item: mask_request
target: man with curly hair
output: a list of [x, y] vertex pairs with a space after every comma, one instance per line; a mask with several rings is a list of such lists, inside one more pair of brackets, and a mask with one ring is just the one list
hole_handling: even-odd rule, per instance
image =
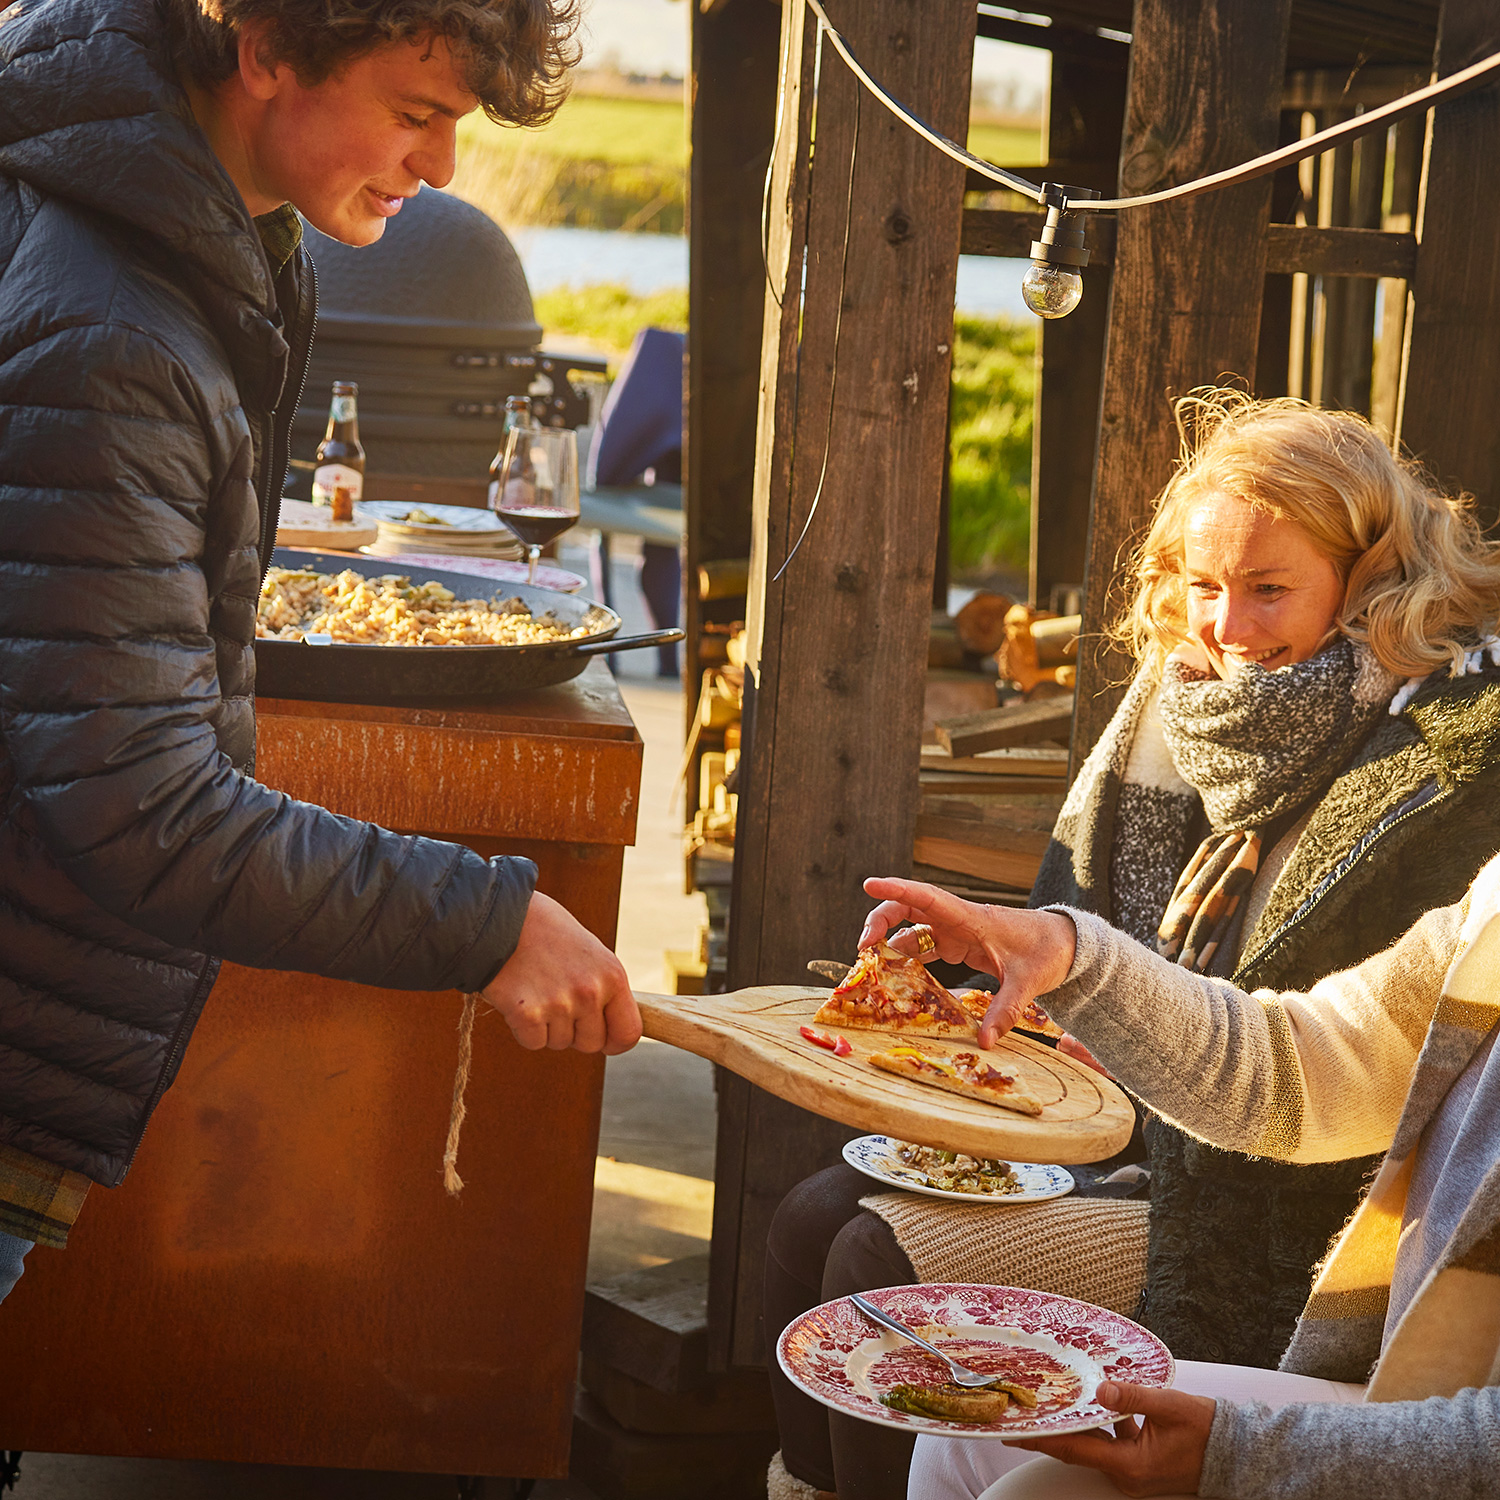
[[407, 989], [482, 992], [526, 1046], [620, 1052], [639, 1039], [640, 1021], [619, 961], [560, 906], [534, 891], [535, 866], [340, 818], [254, 781], [253, 648], [256, 602], [271, 545], [314, 319], [314, 283], [296, 212], [344, 243], [372, 244], [410, 196], [452, 177], [456, 121], [478, 106], [497, 119], [536, 124], [556, 108], [573, 51], [576, 0], [18, 0], [0, 14], [0, 1298], [13, 1287], [33, 1242], [62, 1246], [90, 1183], [119, 1184], [155, 1105], [172, 1080], [222, 959]]

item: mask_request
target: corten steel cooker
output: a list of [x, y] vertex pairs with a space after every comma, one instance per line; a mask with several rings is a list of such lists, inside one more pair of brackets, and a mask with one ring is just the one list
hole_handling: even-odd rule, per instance
[[585, 626], [589, 634], [567, 641], [521, 645], [396, 646], [256, 639], [256, 693], [263, 697], [374, 704], [470, 700], [563, 683], [579, 675], [594, 656], [683, 639], [682, 629], [661, 630], [620, 638], [621, 617], [611, 609], [575, 595], [415, 565], [402, 566], [402, 559], [355, 558], [276, 548], [272, 565], [335, 574], [348, 568], [366, 577], [407, 576], [416, 584], [436, 581], [462, 599], [520, 597], [535, 616], [549, 612], [567, 627]]

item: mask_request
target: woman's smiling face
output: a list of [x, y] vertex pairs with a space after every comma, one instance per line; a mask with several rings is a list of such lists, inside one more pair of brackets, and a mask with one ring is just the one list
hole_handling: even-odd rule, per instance
[[1302, 527], [1221, 492], [1205, 496], [1188, 513], [1184, 529], [1184, 565], [1189, 639], [1203, 650], [1220, 678], [1229, 676], [1231, 667], [1253, 662], [1270, 671], [1308, 659], [1325, 643], [1344, 598], [1345, 584], [1333, 562], [1322, 553]]

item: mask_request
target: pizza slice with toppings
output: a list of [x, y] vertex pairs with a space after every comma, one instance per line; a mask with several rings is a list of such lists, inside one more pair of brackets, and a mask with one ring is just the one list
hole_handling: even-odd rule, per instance
[[[1056, 1039], [1062, 1037], [1066, 1033], [1032, 1000], [1026, 1006], [1012, 1029]], [[992, 993], [980, 990], [968, 990], [958, 993], [955, 997], [977, 1026], [981, 1023], [994, 997]]]
[[1063, 1028], [1057, 1025], [1034, 1000], [1028, 1002], [1014, 1028], [1054, 1039], [1060, 1038], [1066, 1034]]
[[814, 1016], [815, 1023], [842, 1027], [900, 1031], [916, 1035], [976, 1037], [979, 1020], [930, 974], [920, 959], [907, 956], [884, 942], [877, 942], [860, 951], [856, 964]]
[[897, 1047], [869, 1057], [871, 1064], [887, 1072], [1031, 1116], [1040, 1116], [1044, 1107], [1041, 1101], [1019, 1089], [1015, 1076], [980, 1060], [976, 1053], [965, 1052], [946, 1057], [933, 1057], [914, 1047]]

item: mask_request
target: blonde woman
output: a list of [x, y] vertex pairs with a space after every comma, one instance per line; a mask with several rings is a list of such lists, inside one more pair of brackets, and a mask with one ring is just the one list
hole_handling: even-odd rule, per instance
[[[1428, 910], [1454, 903], [1500, 844], [1500, 650], [1489, 635], [1500, 608], [1500, 562], [1463, 501], [1444, 496], [1357, 416], [1214, 389], [1178, 403], [1183, 455], [1133, 562], [1134, 595], [1119, 628], [1139, 662], [1131, 688], [1070, 791], [1035, 888], [1033, 906], [1062, 904], [1097, 915], [1185, 967], [1251, 989], [1301, 990], [1384, 949]], [[1138, 1313], [1183, 1358], [1273, 1367], [1287, 1345], [1317, 1264], [1357, 1203], [1374, 1158], [1296, 1166], [1216, 1149], [1148, 1116], [1144, 1184], [1125, 1202], [1085, 1196], [985, 1215], [906, 1194], [871, 1195], [840, 1168], [817, 1175], [790, 1194], [772, 1227], [767, 1270], [767, 1326], [790, 1320], [793, 1286], [832, 1296], [845, 1279], [965, 1280], [1041, 1287]], [[840, 1438], [823, 1468], [792, 1396], [777, 1388], [788, 1472], [853, 1499], [900, 1494], [881, 1438]], [[1297, 1101], [1272, 1102], [1279, 1129], [1294, 1131]], [[1209, 1059], [1181, 1058], [1184, 1075], [1204, 1071]], [[821, 1249], [821, 1284], [807, 1286]], [[884, 1478], [864, 1472], [878, 1453]]]

